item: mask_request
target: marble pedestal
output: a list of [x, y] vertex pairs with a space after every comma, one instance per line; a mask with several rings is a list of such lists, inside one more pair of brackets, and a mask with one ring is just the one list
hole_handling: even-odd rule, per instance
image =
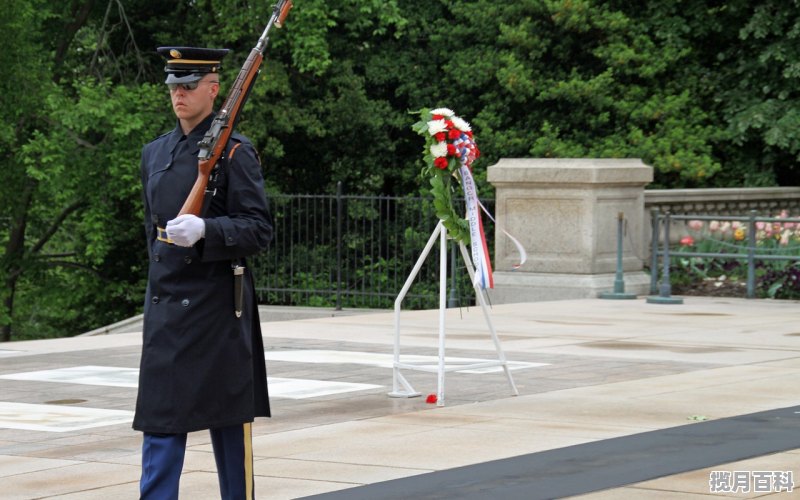
[[[644, 188], [653, 178], [653, 169], [637, 159], [502, 159], [488, 170], [488, 180], [496, 187], [495, 266], [495, 289], [491, 295], [493, 303], [505, 303], [597, 297], [598, 293], [613, 290], [617, 259], [617, 224], [619, 212], [625, 215], [622, 264], [626, 292], [646, 295], [649, 291], [649, 276], [643, 272], [643, 263], [647, 252], [644, 227], [649, 222], [644, 215]], [[518, 239], [528, 254], [528, 260], [516, 271], [510, 271], [519, 260], [516, 246], [502, 233], [503, 228]]]

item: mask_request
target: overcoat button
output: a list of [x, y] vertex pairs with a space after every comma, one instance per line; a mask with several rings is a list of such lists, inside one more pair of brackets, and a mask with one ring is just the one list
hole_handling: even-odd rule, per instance
[[159, 301], [159, 297], [157, 296], [153, 296], [151, 300], [153, 304], [157, 304]]
[[160, 255], [156, 254], [154, 256], [154, 260], [155, 262], [159, 262], [160, 260]]
[[188, 307], [190, 303], [191, 302], [187, 299], [183, 299], [181, 303], [184, 307]]
[[185, 256], [184, 259], [184, 261], [188, 264], [192, 262], [192, 258], [189, 256]]
[[231, 242], [233, 241], [233, 237], [229, 236], [227, 237], [227, 241]]

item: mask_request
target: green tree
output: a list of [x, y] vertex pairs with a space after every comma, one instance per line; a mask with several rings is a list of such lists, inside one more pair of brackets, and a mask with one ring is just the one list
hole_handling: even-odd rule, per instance
[[141, 258], [134, 259], [129, 242], [141, 238], [141, 221], [131, 225], [132, 216], [140, 212], [138, 153], [143, 143], [164, 128], [165, 104], [161, 89], [137, 82], [129, 70], [135, 66], [118, 64], [106, 42], [111, 29], [109, 7], [117, 6], [116, 20], [125, 21], [121, 3], [110, 2], [92, 19], [93, 1], [60, 6], [45, 2], [18, 2], [0, 22], [11, 43], [3, 53], [15, 77], [4, 80], [4, 97], [14, 104], [4, 107], [16, 113], [2, 129], [2, 169], [9, 174], [1, 186], [3, 213], [7, 215], [0, 272], [4, 283], [0, 341], [34, 334], [55, 335], [87, 326], [87, 319], [111, 321], [120, 310], [106, 306], [122, 297], [128, 299], [133, 288], [141, 288]]
[[[284, 29], [274, 31], [262, 70], [238, 127], [253, 140], [262, 157], [269, 191], [327, 193], [341, 180], [347, 193], [395, 195], [427, 190], [427, 180], [419, 181], [422, 142], [410, 127], [416, 119], [409, 111], [446, 105], [471, 122], [483, 156], [474, 166], [481, 195], [492, 196], [485, 169], [502, 157], [639, 157], [655, 167], [657, 187], [798, 184], [798, 68], [799, 0], [716, 1], [528, 0], [501, 3], [484, 0], [304, 0], [296, 2]], [[81, 331], [121, 318], [139, 309], [146, 257], [142, 238], [138, 162], [140, 146], [174, 126], [156, 47], [164, 45], [218, 46], [234, 50], [225, 60], [223, 83], [231, 83], [264, 26], [271, 4], [246, 0], [183, 0], [175, 2], [144, 0], [74, 0], [53, 4], [38, 0], [8, 0], [0, 26], [8, 41], [0, 57], [8, 76], [0, 84], [7, 117], [0, 126], [0, 167], [6, 176], [0, 187], [0, 300], [0, 339], [20, 338], [33, 332], [52, 334]]]
[[[6, 181], [1, 184], [2, 194], [0, 201], [3, 228], [2, 237], [3, 250], [0, 270], [3, 286], [1, 293], [3, 306], [0, 310], [0, 340], [9, 340], [11, 315], [15, 297], [15, 290], [23, 266], [21, 256], [27, 222], [26, 212], [31, 204], [33, 188], [30, 182], [26, 182], [24, 171], [15, 152], [15, 147], [31, 128], [30, 110], [41, 99], [44, 92], [36, 83], [46, 74], [38, 63], [40, 57], [29, 26], [40, 21], [41, 11], [37, 2], [13, 1], [0, 21], [0, 30], [8, 36], [6, 50], [0, 52], [0, 61], [6, 69], [7, 77], [0, 81], [0, 91], [6, 101], [4, 107], [9, 115], [0, 124], [0, 167], [6, 174]], [[25, 74], [28, 69], [32, 85], [20, 85], [17, 76]]]
[[797, 185], [800, 181], [800, 65], [800, 2], [794, 0], [787, 2], [769, 0], [758, 2], [739, 1], [727, 3], [721, 10], [726, 14], [728, 35], [716, 54], [714, 87], [718, 91], [714, 97], [720, 109], [720, 125], [724, 132], [724, 141], [719, 144], [719, 155], [728, 167], [718, 182], [722, 185], [741, 185], [742, 179], [750, 185]]

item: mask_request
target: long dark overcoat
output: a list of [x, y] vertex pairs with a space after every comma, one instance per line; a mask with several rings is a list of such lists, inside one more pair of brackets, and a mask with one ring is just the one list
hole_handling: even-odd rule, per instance
[[240, 142], [231, 158], [221, 161], [216, 193], [205, 215], [205, 237], [189, 249], [158, 240], [157, 227], [164, 228], [168, 220], [176, 217], [197, 176], [198, 142], [210, 126], [212, 114], [186, 137], [179, 127], [144, 146], [141, 164], [146, 230], [149, 253], [148, 282], [145, 301], [143, 341], [134, 429], [152, 433], [180, 433], [252, 422], [256, 416], [269, 416], [265, 358], [252, 276], [248, 268], [245, 274], [244, 303], [242, 316], [237, 318], [234, 312], [232, 260], [246, 257], [264, 250], [272, 236], [272, 226], [264, 191], [260, 164], [254, 148], [246, 138], [235, 133], [229, 142], [228, 151]]

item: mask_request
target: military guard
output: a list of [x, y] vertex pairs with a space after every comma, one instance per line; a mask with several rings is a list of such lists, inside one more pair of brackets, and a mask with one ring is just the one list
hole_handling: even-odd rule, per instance
[[[198, 175], [198, 145], [214, 118], [214, 102], [220, 90], [219, 70], [228, 50], [184, 47], [161, 47], [157, 51], [166, 58], [166, 81], [177, 122], [175, 129], [144, 146], [140, 162], [149, 263], [138, 393], [133, 428], [143, 432], [142, 467], [140, 490], [141, 499], [177, 499], [188, 432], [209, 429], [218, 471], [222, 499], [253, 499], [253, 483], [251, 425], [255, 418], [270, 416], [264, 351], [253, 281], [243, 259], [265, 249], [273, 234], [259, 159], [253, 145], [244, 136], [233, 133], [223, 156], [212, 173], [201, 216], [178, 214]], [[243, 287], [239, 305], [234, 303], [235, 280]], [[234, 278], [233, 267], [238, 270], [238, 280]]]

